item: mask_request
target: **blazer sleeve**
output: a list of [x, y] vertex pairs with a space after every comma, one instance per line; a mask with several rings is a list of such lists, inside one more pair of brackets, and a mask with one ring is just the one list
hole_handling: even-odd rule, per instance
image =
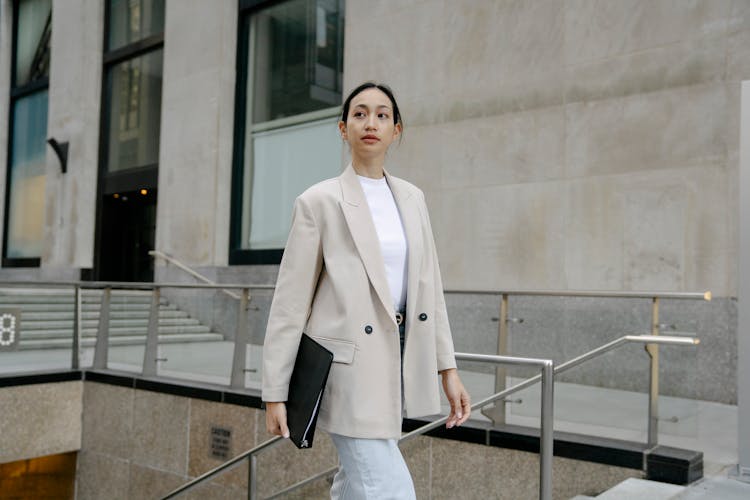
[[434, 237], [426, 204], [423, 193], [420, 191], [423, 209], [427, 223], [428, 238], [431, 255], [433, 263], [432, 269], [434, 274], [433, 279], [435, 286], [435, 313], [436, 331], [437, 365], [438, 371], [441, 371], [457, 367], [450, 325], [448, 318], [447, 309], [444, 296], [444, 292]]
[[302, 333], [308, 318], [312, 302], [323, 263], [320, 231], [311, 209], [302, 198], [298, 197], [294, 203], [291, 228], [281, 262], [275, 290], [269, 314], [263, 349], [262, 401], [282, 402], [287, 400], [289, 383]]

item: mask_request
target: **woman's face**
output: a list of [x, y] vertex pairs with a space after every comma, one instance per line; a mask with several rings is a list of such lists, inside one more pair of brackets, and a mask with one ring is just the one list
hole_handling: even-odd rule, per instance
[[392, 104], [387, 95], [377, 88], [368, 88], [355, 96], [351, 101], [346, 122], [340, 120], [339, 127], [343, 139], [349, 143], [351, 148], [353, 157], [371, 157], [384, 156], [389, 146], [401, 134], [401, 124], [394, 124]]

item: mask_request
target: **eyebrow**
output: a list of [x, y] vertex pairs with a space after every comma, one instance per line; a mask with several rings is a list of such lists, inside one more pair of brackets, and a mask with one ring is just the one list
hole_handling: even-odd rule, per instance
[[[381, 108], [385, 108], [389, 110], [392, 108], [388, 105], [382, 104], [375, 107], [378, 109]], [[364, 105], [366, 104], [355, 104], [354, 108], [361, 108], [368, 109], [368, 106]]]

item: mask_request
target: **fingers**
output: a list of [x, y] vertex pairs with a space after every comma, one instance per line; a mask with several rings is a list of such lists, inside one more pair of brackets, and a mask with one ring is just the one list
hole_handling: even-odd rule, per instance
[[463, 415], [460, 417], [460, 421], [456, 425], [461, 425], [469, 419], [471, 412], [471, 406], [469, 394], [464, 391], [461, 398], [462, 411]]
[[446, 422], [446, 428], [451, 428], [458, 424], [462, 416], [461, 413], [460, 398], [450, 398], [449, 401], [451, 409], [450, 413]]
[[266, 424], [267, 430], [270, 434], [282, 436], [285, 438], [289, 437], [285, 407], [283, 404], [274, 404], [272, 405], [268, 404], [266, 410]]
[[285, 438], [289, 438], [290, 435], [289, 430], [287, 426], [287, 421], [284, 415], [284, 418], [279, 420], [280, 434]]

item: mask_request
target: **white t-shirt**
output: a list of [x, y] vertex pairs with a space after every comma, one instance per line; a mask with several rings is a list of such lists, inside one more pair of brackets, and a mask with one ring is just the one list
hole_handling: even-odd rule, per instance
[[407, 284], [407, 242], [401, 218], [394, 198], [385, 178], [375, 179], [357, 175], [367, 200], [376, 230], [384, 262], [386, 274], [392, 297], [395, 311], [405, 311]]

